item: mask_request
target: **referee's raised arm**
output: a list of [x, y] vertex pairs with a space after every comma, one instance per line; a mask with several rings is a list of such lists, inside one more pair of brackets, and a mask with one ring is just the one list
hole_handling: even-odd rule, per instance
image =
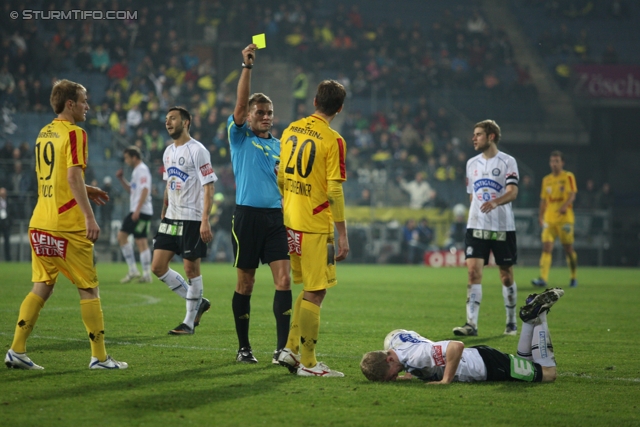
[[251, 86], [251, 70], [254, 64], [256, 45], [252, 43], [247, 46], [242, 52], [243, 57], [242, 70], [238, 83], [237, 92], [237, 99], [233, 115], [235, 124], [241, 126], [245, 123], [247, 117], [249, 97]]

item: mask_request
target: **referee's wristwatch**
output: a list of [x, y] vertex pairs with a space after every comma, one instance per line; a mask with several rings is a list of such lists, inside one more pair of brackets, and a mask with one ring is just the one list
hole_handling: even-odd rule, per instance
[[243, 62], [242, 64], [242, 68], [251, 69], [253, 68], [253, 64], [247, 64]]

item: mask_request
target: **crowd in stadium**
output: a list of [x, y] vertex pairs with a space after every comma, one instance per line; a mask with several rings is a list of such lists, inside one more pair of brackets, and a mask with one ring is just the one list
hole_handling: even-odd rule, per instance
[[[137, 20], [37, 20], [10, 19], [9, 12], [26, 8], [19, 1], [5, 1], [0, 18], [0, 106], [7, 112], [50, 112], [48, 98], [53, 81], [71, 71], [103, 76], [105, 85], [84, 127], [109, 131], [111, 144], [100, 148], [105, 159], [118, 159], [125, 146], [138, 145], [151, 167], [161, 195], [161, 157], [167, 138], [163, 120], [168, 106], [185, 105], [193, 114], [191, 135], [209, 148], [220, 177], [219, 190], [230, 194], [234, 191], [225, 126], [234, 98], [233, 85], [224, 84], [212, 59], [201, 60], [187, 45], [187, 38], [202, 39], [213, 36], [218, 42], [234, 41], [245, 35], [245, 29], [234, 24], [241, 15], [246, 27], [265, 32], [270, 42], [269, 54], [286, 61], [295, 58], [297, 65], [318, 75], [336, 78], [347, 87], [352, 99], [369, 96], [372, 91], [385, 92], [395, 101], [390, 112], [365, 113], [347, 109], [342, 131], [349, 144], [349, 175], [361, 185], [347, 192], [348, 202], [355, 203], [362, 187], [372, 183], [374, 171], [382, 171], [393, 186], [412, 179], [421, 172], [434, 191], [424, 206], [450, 207], [464, 199], [464, 191], [450, 191], [462, 186], [466, 159], [471, 153], [469, 145], [452, 137], [447, 109], [428, 103], [429, 88], [487, 89], [501, 97], [536, 97], [529, 71], [515, 63], [512, 46], [505, 32], [490, 26], [478, 10], [447, 9], [427, 26], [402, 21], [365, 23], [357, 6], [338, 5], [334, 10], [323, 9], [314, 1], [287, 1], [275, 6], [252, 0], [237, 1], [227, 5], [220, 1], [200, 1], [196, 16], [180, 14], [181, 7], [176, 1], [160, 5], [150, 1], [81, 2], [72, 8], [137, 11]], [[562, 37], [564, 30], [553, 36], [554, 43], [545, 43], [545, 48], [575, 52], [586, 43], [582, 34]], [[20, 143], [8, 140], [0, 158], [8, 160], [28, 156], [29, 143], [22, 144], [18, 155], [12, 148]], [[13, 190], [33, 189], [25, 184], [17, 185], [14, 171], [5, 171], [2, 184]], [[42, 10], [67, 10], [72, 7], [69, 1], [41, 2]], [[277, 137], [286, 124], [276, 121], [273, 133]], [[189, 19], [189, 30], [183, 28]]]
[[[235, 2], [222, 8], [221, 2], [201, 2], [192, 35], [197, 38], [209, 28], [214, 28], [220, 42], [235, 40], [240, 36], [232, 20], [250, 7], [252, 17], [265, 16], [262, 22], [248, 22], [247, 26], [263, 31], [274, 46], [273, 54], [285, 57], [295, 54], [296, 62], [308, 69], [337, 74], [355, 97], [372, 88], [388, 90], [395, 98], [427, 91], [431, 87], [490, 88], [512, 95], [515, 89], [533, 90], [528, 72], [514, 62], [511, 44], [503, 31], [492, 29], [476, 10], [471, 16], [457, 15], [448, 10], [428, 28], [403, 22], [364, 24], [357, 6], [347, 7], [342, 5], [319, 21], [314, 2], [282, 2], [276, 10], [253, 1]], [[205, 98], [207, 90], [214, 90], [215, 66], [210, 62], [200, 63], [197, 57], [185, 47], [185, 36], [178, 33], [174, 8], [139, 6], [130, 2], [113, 3], [114, 7], [138, 10], [138, 19], [134, 21], [65, 21], [63, 25], [56, 25], [54, 21], [10, 20], [8, 11], [21, 8], [17, 2], [7, 2], [3, 10], [2, 65], [0, 84], [4, 101], [20, 111], [46, 111], [49, 81], [42, 81], [45, 68], [49, 75], [74, 69], [104, 73], [109, 77], [112, 91], [109, 101], [113, 110], [119, 102], [123, 116], [132, 102], [137, 103], [155, 89], [160, 107], [172, 102], [190, 102], [197, 93], [211, 107], [215, 100]], [[137, 48], [144, 51], [144, 59], [131, 68], [130, 63]], [[97, 2], [92, 8], [109, 8], [109, 2]], [[50, 8], [65, 7], [65, 3], [50, 2]], [[142, 94], [131, 97], [137, 90]], [[158, 81], [164, 75], [165, 82]]]

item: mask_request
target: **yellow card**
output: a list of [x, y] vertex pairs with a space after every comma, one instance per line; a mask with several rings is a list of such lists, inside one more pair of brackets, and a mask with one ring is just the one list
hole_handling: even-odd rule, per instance
[[256, 45], [258, 49], [266, 48], [266, 40], [265, 35], [263, 32], [262, 34], [254, 35], [252, 39], [252, 43]]

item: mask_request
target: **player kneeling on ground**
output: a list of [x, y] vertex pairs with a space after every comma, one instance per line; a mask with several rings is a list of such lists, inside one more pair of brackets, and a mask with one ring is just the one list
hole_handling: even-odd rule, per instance
[[[431, 384], [447, 384], [453, 382], [498, 381], [552, 382], [556, 379], [556, 364], [547, 322], [546, 315], [550, 308], [565, 292], [559, 288], [545, 290], [542, 294], [532, 294], [527, 299], [527, 304], [520, 309], [520, 316], [523, 322], [523, 326], [517, 350], [517, 356], [506, 354], [487, 346], [475, 346], [467, 349], [461, 341], [443, 341], [433, 342], [413, 331], [401, 330], [392, 331], [385, 339], [385, 350], [366, 353], [361, 362], [361, 370], [370, 381], [392, 381], [416, 377]], [[398, 377], [400, 371], [407, 371], [404, 376]]]

